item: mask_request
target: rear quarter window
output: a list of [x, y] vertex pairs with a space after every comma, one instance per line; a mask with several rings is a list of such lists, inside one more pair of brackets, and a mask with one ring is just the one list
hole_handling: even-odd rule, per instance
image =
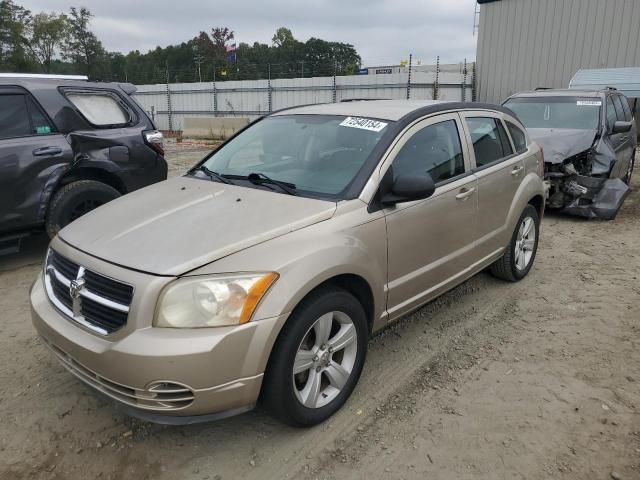
[[124, 109], [121, 102], [111, 94], [99, 92], [67, 92], [66, 97], [92, 125], [100, 127], [123, 126], [131, 123], [132, 119], [130, 113]]
[[519, 127], [508, 121], [505, 121], [506, 124], [514, 144], [517, 153], [521, 153], [527, 149], [527, 145], [526, 136], [524, 132]]

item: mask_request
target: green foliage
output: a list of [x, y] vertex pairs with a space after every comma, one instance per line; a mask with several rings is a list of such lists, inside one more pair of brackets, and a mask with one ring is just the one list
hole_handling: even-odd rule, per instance
[[252, 45], [241, 43], [237, 46], [235, 62], [229, 62], [226, 48], [235, 38], [234, 32], [226, 27], [213, 27], [209, 33], [202, 31], [195, 37], [183, 43], [156, 48], [145, 53], [135, 50], [128, 53], [107, 52], [90, 27], [92, 15], [88, 9], [71, 7], [68, 14], [43, 12], [32, 15], [30, 11], [9, 0], [0, 0], [0, 70], [17, 72], [82, 73], [99, 80], [127, 81], [139, 84], [151, 83], [234, 80], [323, 76], [357, 73], [361, 60], [353, 45], [313, 38], [303, 42], [296, 40], [290, 29], [283, 27], [277, 29], [270, 45], [256, 42]]

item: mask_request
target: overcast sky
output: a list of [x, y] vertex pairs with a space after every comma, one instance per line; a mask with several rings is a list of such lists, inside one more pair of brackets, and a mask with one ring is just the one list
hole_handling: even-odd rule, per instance
[[475, 0], [317, 0], [310, 2], [297, 0], [77, 0], [13, 0], [17, 3], [35, 12], [43, 11], [67, 11], [71, 4], [88, 7], [94, 15], [92, 28], [108, 50], [124, 52], [137, 49], [143, 52], [153, 48], [182, 42], [194, 37], [201, 30], [208, 31], [215, 26], [227, 26], [235, 32], [237, 41], [251, 44], [255, 41], [269, 44], [276, 29], [281, 26], [289, 27], [297, 40], [305, 41], [312, 36], [331, 41], [339, 41], [353, 44], [361, 56], [365, 66], [396, 64], [411, 53], [424, 63], [433, 63], [439, 54], [443, 63], [455, 63], [474, 59], [476, 38], [472, 35]]

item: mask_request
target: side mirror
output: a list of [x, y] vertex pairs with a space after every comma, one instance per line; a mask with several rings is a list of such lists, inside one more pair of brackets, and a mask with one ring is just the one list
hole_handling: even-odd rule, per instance
[[613, 126], [612, 133], [616, 134], [621, 133], [625, 133], [630, 131], [632, 127], [632, 123], [631, 122], [623, 121], [616, 121]]
[[382, 200], [382, 204], [387, 205], [391, 205], [399, 203], [425, 199], [433, 195], [436, 187], [432, 177], [428, 174], [422, 175], [400, 175], [396, 178], [391, 187], [391, 191], [383, 195]]

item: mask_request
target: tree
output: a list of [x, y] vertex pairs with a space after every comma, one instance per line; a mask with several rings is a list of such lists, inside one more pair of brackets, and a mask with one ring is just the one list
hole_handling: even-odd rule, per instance
[[25, 43], [29, 52], [34, 60], [39, 64], [45, 73], [50, 73], [52, 61], [58, 54], [63, 42], [67, 37], [69, 29], [66, 15], [52, 13], [48, 14], [43, 12], [32, 17], [26, 26], [25, 37]]
[[0, 3], [0, 67], [7, 70], [22, 71], [29, 69], [29, 61], [25, 52], [24, 37], [25, 27], [31, 16], [30, 11], [18, 5], [14, 4], [12, 0], [2, 0]]
[[98, 74], [106, 53], [100, 41], [96, 36], [89, 28], [90, 21], [93, 16], [89, 10], [83, 7], [79, 9], [75, 7], [71, 7], [68, 19], [68, 34], [64, 46], [64, 55], [66, 59], [70, 60], [83, 70], [88, 75]]
[[295, 40], [291, 31], [291, 30], [285, 27], [281, 27], [277, 29], [277, 30], [272, 39], [273, 46], [278, 48], [283, 47], [290, 46], [294, 44]]

